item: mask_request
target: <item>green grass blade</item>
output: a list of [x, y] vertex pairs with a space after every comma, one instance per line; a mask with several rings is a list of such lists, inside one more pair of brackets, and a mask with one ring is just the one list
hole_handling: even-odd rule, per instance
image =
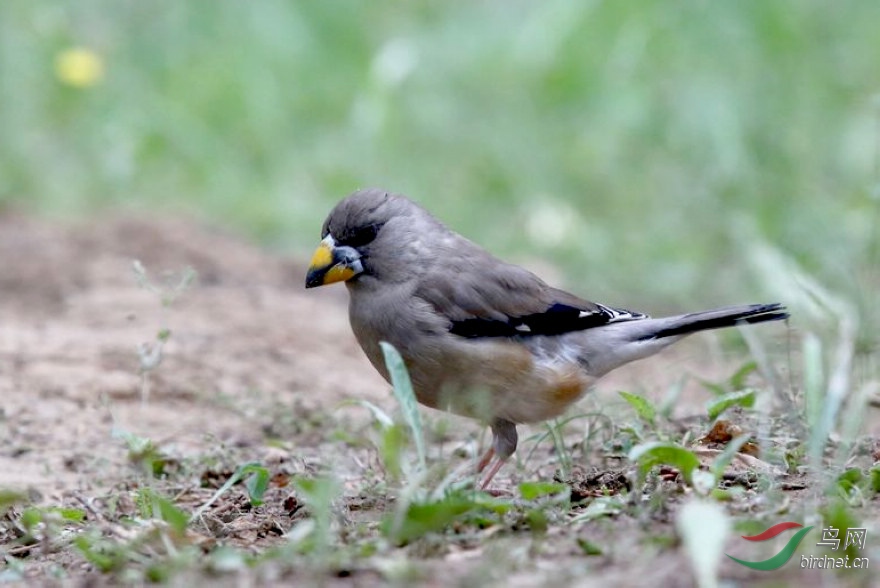
[[734, 406], [740, 406], [746, 408], [752, 408], [755, 402], [756, 394], [754, 390], [745, 390], [736, 392], [726, 393], [710, 402], [707, 408], [709, 419], [713, 421], [726, 410]]
[[653, 426], [657, 410], [655, 407], [649, 400], [642, 396], [624, 391], [619, 391], [618, 393], [636, 412], [639, 417], [640, 418]]
[[731, 440], [720, 454], [715, 459], [711, 468], [716, 480], [720, 480], [725, 470], [739, 451], [751, 438], [749, 435], [742, 435]]
[[685, 546], [685, 551], [690, 561], [696, 583], [701, 588], [713, 588], [719, 586], [718, 575], [725, 543], [730, 529], [730, 520], [724, 509], [715, 503], [701, 500], [691, 500], [683, 505], [676, 516], [676, 526]]
[[379, 343], [382, 348], [387, 368], [391, 377], [394, 394], [400, 405], [404, 419], [412, 432], [418, 456], [420, 467], [423, 471], [426, 467], [426, 453], [422, 426], [417, 401], [407, 369], [402, 358], [393, 345], [383, 341]]
[[314, 522], [314, 528], [311, 534], [310, 548], [320, 557], [325, 557], [329, 552], [332, 540], [333, 504], [341, 494], [342, 489], [338, 481], [332, 478], [321, 477], [317, 478], [308, 478], [302, 477], [294, 480], [293, 484], [298, 496], [305, 503]]
[[239, 466], [229, 479], [222, 485], [208, 501], [196, 510], [190, 518], [190, 523], [197, 519], [226, 492], [237, 483], [249, 476], [257, 478], [256, 480], [250, 480], [246, 485], [252, 505], [259, 506], [262, 502], [262, 497], [268, 485], [269, 474], [267, 469], [257, 462], [251, 462]]
[[652, 467], [663, 464], [671, 466], [679, 470], [688, 483], [692, 483], [692, 473], [699, 468], [700, 462], [694, 453], [674, 443], [654, 442], [638, 445], [629, 452], [629, 459], [638, 464], [640, 481], [643, 480]]

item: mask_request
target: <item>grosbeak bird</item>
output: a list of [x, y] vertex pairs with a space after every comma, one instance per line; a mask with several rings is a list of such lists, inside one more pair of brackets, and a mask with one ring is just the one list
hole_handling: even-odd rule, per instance
[[601, 377], [619, 366], [653, 354], [692, 333], [703, 330], [785, 319], [789, 316], [780, 303], [743, 305], [660, 318], [591, 302], [549, 285], [522, 267], [506, 263], [444, 225], [422, 207], [406, 197], [375, 188], [355, 192], [337, 204], [323, 224], [321, 242], [312, 259], [306, 278], [306, 288], [344, 281], [350, 293], [349, 318], [354, 335], [372, 364], [387, 381], [389, 377], [379, 343], [386, 340], [399, 351], [408, 369], [418, 401], [427, 406], [482, 420], [492, 428], [493, 444], [477, 464], [481, 472], [495, 458], [482, 483], [484, 489], [518, 446], [516, 424], [540, 422], [560, 415]]

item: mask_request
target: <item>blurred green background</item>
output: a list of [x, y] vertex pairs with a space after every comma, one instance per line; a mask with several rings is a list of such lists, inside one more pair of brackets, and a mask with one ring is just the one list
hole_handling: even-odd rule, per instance
[[[358, 187], [377, 186], [409, 194], [464, 234], [510, 259], [545, 259], [562, 269], [561, 282], [594, 299], [650, 311], [759, 301], [771, 294], [755, 273], [756, 242], [797, 263], [809, 276], [869, 310], [877, 308], [880, 121], [880, 1], [756, 0], [721, 2], [542, 1], [446, 2], [233, 1], [34, 0], [0, 5], [0, 204], [66, 218], [118, 206], [146, 215], [183, 211], [231, 226], [287, 253], [311, 251], [326, 213], [337, 200]], [[63, 66], [65, 50], [88, 49], [100, 62]], [[63, 70], [100, 67], [92, 80]]]

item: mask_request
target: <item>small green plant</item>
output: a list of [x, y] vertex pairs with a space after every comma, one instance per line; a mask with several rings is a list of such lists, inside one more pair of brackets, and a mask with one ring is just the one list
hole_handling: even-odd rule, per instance
[[334, 520], [334, 503], [339, 497], [341, 493], [341, 487], [336, 480], [328, 477], [312, 478], [300, 477], [295, 479], [293, 484], [298, 496], [305, 504], [310, 516], [308, 520], [301, 523], [290, 532], [290, 536], [294, 539], [297, 549], [303, 553], [313, 554], [320, 565], [325, 566], [334, 542], [332, 525]]
[[571, 470], [571, 461], [572, 463], [571, 453], [566, 446], [561, 423], [557, 418], [544, 424], [548, 433], [553, 442], [555, 453], [559, 459], [559, 463], [563, 478], [569, 477]]
[[708, 417], [712, 421], [716, 420], [723, 412], [732, 407], [737, 406], [745, 408], [751, 408], [755, 405], [756, 391], [752, 389], [724, 393], [709, 402], [707, 406]]
[[150, 278], [144, 265], [138, 260], [133, 260], [132, 269], [139, 286], [157, 295], [163, 307], [169, 307], [194, 283], [198, 273], [191, 267], [186, 267], [180, 273], [172, 272], [165, 273], [159, 283]]
[[584, 510], [571, 519], [571, 524], [582, 523], [606, 517], [610, 517], [623, 513], [626, 507], [626, 497], [622, 494], [608, 496], [602, 496], [592, 499]]
[[750, 441], [749, 435], [741, 435], [728, 442], [724, 449], [715, 459], [711, 467], [711, 473], [714, 477], [715, 484], [721, 479], [726, 469], [743, 446]]
[[664, 435], [658, 426], [657, 419], [658, 409], [651, 401], [643, 396], [624, 391], [618, 391], [618, 395], [634, 410], [638, 419], [634, 420], [630, 419], [619, 426], [619, 432], [623, 435], [618, 435], [614, 442], [620, 446], [623, 453], [627, 453], [646, 439], [665, 439]]
[[[187, 267], [178, 274], [172, 272], [165, 275], [163, 280], [158, 283], [150, 278], [144, 265], [138, 260], [134, 260], [131, 265], [136, 281], [140, 287], [157, 295], [163, 309], [170, 307], [195, 281], [197, 274], [193, 268]], [[140, 365], [141, 383], [141, 399], [144, 404], [148, 401], [150, 392], [150, 373], [159, 367], [163, 358], [163, 350], [172, 333], [171, 329], [164, 325], [159, 327], [153, 341], [141, 343], [136, 347]]]
[[570, 488], [567, 484], [552, 482], [523, 482], [518, 485], [518, 490], [522, 498], [527, 501], [532, 501], [542, 497], [563, 495], [568, 496], [570, 492]]
[[718, 573], [723, 554], [724, 544], [728, 537], [731, 524], [727, 514], [717, 503], [701, 499], [692, 499], [685, 503], [678, 512], [676, 518], [676, 528], [683, 541], [697, 584], [700, 588], [712, 588], [718, 586]]
[[398, 508], [384, 516], [381, 528], [383, 535], [396, 545], [405, 545], [429, 533], [438, 533], [456, 523], [486, 526], [500, 522], [499, 516], [509, 511], [509, 504], [481, 493], [476, 493], [463, 489], [449, 491], [446, 495], [438, 498], [430, 498], [410, 501], [404, 508]]
[[635, 447], [629, 452], [629, 459], [637, 464], [638, 470], [638, 480], [637, 487], [641, 487], [651, 469], [658, 465], [667, 465], [675, 468], [680, 471], [686, 483], [693, 484], [693, 473], [699, 469], [700, 463], [696, 455], [692, 452], [677, 444], [665, 442], [652, 442], [642, 444]]
[[208, 501], [197, 509], [190, 518], [190, 522], [195, 521], [223, 495], [239, 482], [244, 481], [252, 507], [262, 505], [264, 494], [268, 486], [270, 475], [268, 469], [256, 462], [251, 462], [239, 466], [229, 478], [214, 494]]
[[865, 472], [860, 468], [854, 467], [844, 470], [836, 479], [836, 492], [839, 499], [844, 501], [851, 506], [862, 506], [876, 494], [880, 491], [880, 466], [876, 465]]
[[27, 496], [25, 493], [12, 489], [0, 488], [0, 516], [4, 515], [10, 507], [27, 501]]
[[[360, 399], [343, 402], [343, 405], [352, 405], [361, 406], [368, 409], [373, 417], [373, 422], [378, 433], [378, 438], [374, 440], [385, 474], [397, 481], [401, 479], [405, 469], [408, 473], [414, 471], [405, 457], [408, 440], [404, 426], [395, 422], [383, 409], [368, 401]], [[345, 438], [349, 443], [356, 444], [359, 440], [346, 436]]]
[[132, 559], [131, 552], [126, 544], [106, 539], [96, 530], [92, 529], [74, 539], [74, 544], [85, 559], [103, 573], [112, 573], [122, 570]]
[[701, 384], [708, 390], [717, 396], [722, 396], [732, 393], [741, 391], [745, 389], [749, 376], [758, 369], [758, 362], [751, 360], [746, 362], [731, 375], [727, 380], [720, 382], [713, 382], [706, 380], [700, 380]]
[[44, 550], [50, 550], [53, 545], [70, 541], [63, 535], [68, 534], [70, 529], [80, 527], [87, 517], [85, 511], [76, 508], [58, 507], [53, 506], [47, 507], [28, 506], [22, 510], [21, 514], [14, 518], [13, 522], [20, 532], [19, 542], [23, 545], [41, 544]]
[[175, 534], [182, 536], [189, 522], [190, 518], [171, 501], [150, 488], [143, 488], [138, 490], [135, 499], [142, 519], [155, 519], [164, 521]]
[[605, 433], [604, 443], [610, 443], [615, 440], [616, 431], [614, 420], [602, 411], [595, 411], [568, 416], [564, 418], [555, 419], [544, 424], [543, 431], [533, 435], [525, 440], [531, 443], [531, 447], [528, 453], [522, 459], [523, 463], [529, 463], [542, 443], [549, 438], [553, 441], [555, 455], [559, 460], [562, 476], [567, 477], [570, 473], [573, 459], [572, 452], [566, 444], [564, 435], [567, 428], [580, 421], [586, 421], [584, 426], [586, 430], [579, 445], [584, 454], [588, 453], [590, 444], [601, 431]]
[[618, 394], [635, 410], [638, 417], [647, 424], [653, 428], [655, 424], [655, 418], [657, 414], [657, 408], [646, 398], [639, 395], [619, 390]]
[[160, 477], [165, 473], [166, 467], [171, 460], [165, 453], [156, 446], [152, 440], [114, 427], [112, 434], [114, 438], [122, 439], [126, 445], [128, 450], [128, 460], [135, 464], [138, 464], [146, 474], [155, 477]]
[[411, 432], [416, 448], [420, 468], [423, 472], [426, 467], [426, 454], [423, 430], [417, 401], [408, 372], [402, 358], [397, 350], [390, 344], [386, 342], [380, 342], [383, 351], [387, 368], [391, 376], [393, 391], [395, 396], [399, 403], [404, 420]]

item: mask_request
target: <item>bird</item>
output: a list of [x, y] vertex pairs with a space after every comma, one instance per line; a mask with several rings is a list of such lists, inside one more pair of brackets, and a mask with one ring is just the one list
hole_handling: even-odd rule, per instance
[[323, 223], [320, 242], [307, 269], [305, 285], [308, 289], [344, 281], [349, 293], [349, 322], [355, 338], [374, 368], [390, 383], [380, 342], [393, 344], [405, 362], [418, 402], [426, 406], [486, 422], [493, 433], [491, 445], [477, 462], [477, 473], [485, 472], [481, 486], [484, 490], [515, 451], [518, 443], [517, 425], [554, 419], [585, 395], [597, 380], [619, 366], [652, 355], [695, 332], [752, 323], [785, 320], [790, 316], [781, 303], [739, 305], [661, 318], [589, 301], [551, 285], [523, 267], [502, 261], [472, 241], [450, 229], [418, 203], [405, 196], [376, 188], [358, 190], [338, 202]]

